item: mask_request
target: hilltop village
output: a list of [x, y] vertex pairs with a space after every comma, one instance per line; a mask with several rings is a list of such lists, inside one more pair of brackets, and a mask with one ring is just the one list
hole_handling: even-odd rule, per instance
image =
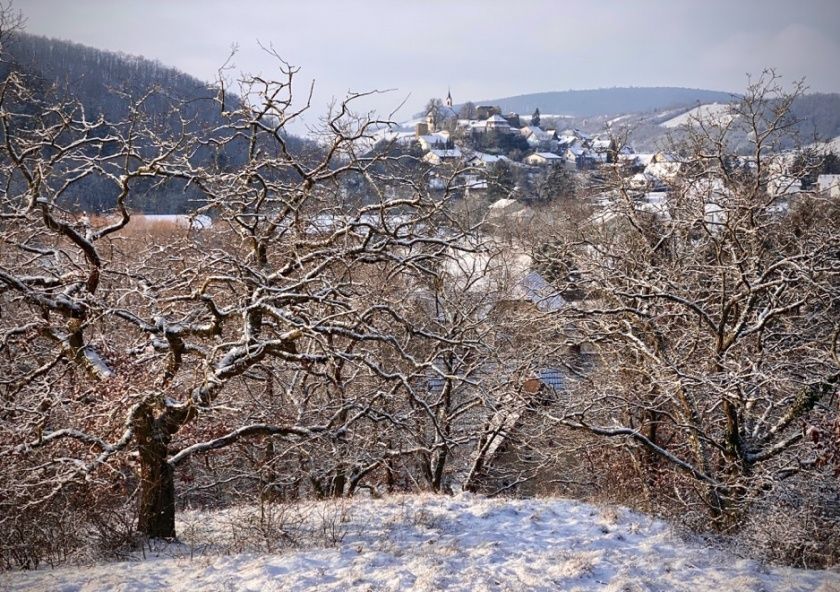
[[430, 166], [429, 190], [443, 190], [449, 175], [456, 170], [463, 170], [459, 187], [465, 196], [499, 209], [516, 203], [526, 206], [545, 204], [557, 199], [591, 194], [594, 188], [603, 187], [605, 167], [614, 170], [618, 164], [624, 173], [632, 175], [635, 188], [648, 190], [663, 189], [668, 178], [679, 170], [666, 153], [636, 153], [631, 146], [608, 133], [593, 135], [576, 128], [564, 127], [568, 117], [541, 114], [539, 108], [527, 116], [512, 112], [504, 114], [498, 106], [466, 103], [456, 110], [449, 92], [444, 100], [430, 99], [423, 116], [382, 130], [375, 136], [377, 150], [387, 149], [395, 154], [409, 154]]
[[[524, 217], [534, 208], [570, 199], [598, 210], [608, 206], [617, 191], [629, 197], [639, 208], [662, 216], [666, 194], [687, 164], [674, 151], [635, 152], [628, 129], [621, 127], [620, 117], [607, 121], [601, 133], [588, 133], [570, 125], [576, 121], [565, 115], [542, 114], [538, 108], [528, 116], [513, 112], [504, 113], [497, 105], [468, 103], [456, 107], [449, 91], [444, 99], [431, 99], [422, 114], [415, 119], [379, 130], [374, 137], [375, 150], [411, 156], [427, 170], [429, 191], [448, 191], [467, 198], [472, 213]], [[767, 187], [769, 192], [779, 195], [782, 208], [791, 196], [803, 190], [837, 191], [837, 175], [824, 175], [811, 179], [795, 174], [793, 161], [782, 158]], [[710, 104], [673, 111], [676, 116], [662, 124], [663, 134], [677, 132], [688, 124], [736, 117], [727, 104]], [[727, 191], [721, 179], [706, 178], [702, 191], [711, 195]], [[749, 171], [753, 166], [748, 155], [731, 162], [733, 170]]]

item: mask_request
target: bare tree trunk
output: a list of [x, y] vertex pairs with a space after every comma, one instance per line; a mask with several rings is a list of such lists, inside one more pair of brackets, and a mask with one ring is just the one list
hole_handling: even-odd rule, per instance
[[263, 461], [264, 465], [264, 469], [261, 473], [261, 501], [275, 501], [283, 497], [279, 492], [275, 484], [277, 479], [276, 469], [275, 465], [276, 459], [275, 448], [273, 440], [270, 436], [266, 438], [266, 446]]
[[434, 466], [432, 473], [432, 478], [431, 482], [432, 490], [436, 493], [442, 492], [444, 472], [448, 455], [448, 450], [445, 448], [441, 448], [438, 452], [433, 462]]
[[195, 416], [194, 409], [188, 406], [177, 408], [167, 408], [156, 417], [152, 403], [148, 403], [137, 413], [133, 424], [141, 465], [139, 506], [138, 511], [138, 531], [148, 537], [172, 539], [176, 538], [175, 523], [175, 501], [174, 470], [168, 461], [168, 447], [172, 435]]
[[167, 439], [162, 442], [155, 438], [151, 438], [139, 446], [139, 450], [141, 462], [141, 474], [138, 523], [138, 530], [147, 537], [172, 539], [176, 538], [175, 525], [175, 502], [174, 471], [167, 461]]
[[347, 482], [347, 477], [344, 467], [339, 467], [332, 480], [331, 491], [332, 497], [337, 498], [343, 497]]

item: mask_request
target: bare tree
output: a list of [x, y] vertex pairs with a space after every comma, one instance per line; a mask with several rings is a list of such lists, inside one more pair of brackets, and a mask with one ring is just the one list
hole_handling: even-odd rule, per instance
[[10, 0], [5, 2], [0, 3], [0, 52], [3, 52], [8, 43], [14, 39], [15, 33], [22, 31], [25, 26], [26, 22], [22, 12], [14, 8], [13, 2]]
[[[399, 161], [362, 155], [370, 131], [380, 123], [352, 115], [353, 95], [326, 116], [318, 150], [302, 154], [290, 150], [286, 127], [308, 108], [308, 98], [297, 105], [292, 89], [296, 70], [279, 61], [280, 81], [254, 77], [241, 81], [241, 102], [220, 128], [195, 132], [175, 101], [164, 121], [145, 116], [143, 98], [135, 102], [127, 121], [94, 120], [76, 103], [59, 104], [33, 94], [24, 76], [12, 73], [0, 87], [3, 200], [0, 206], [0, 352], [5, 358], [2, 392], [4, 491], [0, 521], [13, 529], [16, 520], [51, 507], [75, 507], [93, 490], [126, 500], [137, 487], [139, 532], [150, 537], [175, 537], [175, 471], [194, 457], [253, 438], [263, 442], [268, 453], [280, 446], [327, 447], [333, 451], [332, 492], [347, 492], [394, 453], [349, 455], [354, 431], [362, 426], [403, 426], [410, 422], [418, 379], [427, 375], [433, 359], [415, 356], [413, 341], [448, 339], [430, 330], [418, 332], [410, 321], [414, 303], [405, 297], [433, 280], [443, 258], [459, 245], [462, 233], [445, 212], [446, 196], [431, 199], [422, 183], [399, 176]], [[145, 231], [129, 208], [140, 183], [145, 187], [190, 187], [201, 195], [194, 213], [213, 217], [213, 228]], [[111, 186], [117, 210], [108, 216], [75, 211], [64, 195], [93, 176]], [[207, 164], [206, 155], [222, 150], [243, 155], [242, 164]], [[348, 199], [345, 178], [363, 178], [369, 194]], [[376, 451], [381, 443], [364, 436], [365, 451]], [[283, 465], [268, 458], [272, 471]]]
[[477, 116], [477, 112], [475, 104], [470, 101], [468, 101], [462, 105], [458, 111], [458, 117], [461, 119], [475, 119]]
[[[712, 118], [702, 115], [694, 120], [671, 151], [675, 156], [667, 194], [653, 199], [632, 190], [619, 175], [611, 191], [601, 196], [602, 207], [586, 223], [567, 231], [552, 244], [555, 257], [572, 263], [575, 275], [559, 274], [558, 287], [582, 294], [559, 315], [566, 333], [597, 361], [587, 377], [578, 381], [569, 404], [543, 415], [561, 426], [622, 443], [642, 478], [640, 489], [666, 503], [684, 508], [700, 502], [720, 527], [736, 525], [756, 498], [782, 485], [784, 480], [802, 471], [821, 470], [826, 461], [813, 442], [830, 436], [837, 409], [840, 268], [838, 264], [840, 204], [815, 194], [801, 193], [793, 197], [778, 189], [795, 154], [779, 150], [793, 123], [788, 109], [803, 87], [783, 90], [772, 71], [751, 83], [742, 99], [730, 111]], [[734, 152], [734, 143], [746, 141], [750, 149], [745, 155]]]

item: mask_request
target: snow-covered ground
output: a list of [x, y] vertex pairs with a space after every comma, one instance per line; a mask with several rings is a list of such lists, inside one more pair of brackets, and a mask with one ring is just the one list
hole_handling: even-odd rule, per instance
[[132, 221], [136, 224], [150, 224], [163, 223], [186, 227], [191, 227], [195, 229], [203, 229], [212, 227], [212, 219], [206, 215], [198, 215], [192, 216], [188, 215], [168, 214], [147, 214], [143, 215], [136, 215], [132, 217]]
[[[460, 495], [455, 497], [409, 496], [271, 507], [261, 515], [255, 507], [212, 513], [186, 512], [179, 523], [182, 543], [144, 553], [134, 561], [83, 567], [0, 574], [0, 589], [62, 591], [237, 590], [270, 591], [287, 590], [396, 591], [408, 590], [517, 591], [531, 590], [604, 591], [839, 591], [840, 571], [809, 571], [770, 567], [681, 539], [664, 523], [624, 509], [599, 507], [571, 501], [548, 499], [506, 500]], [[231, 552], [251, 548], [251, 552]]]
[[836, 154], [840, 152], [840, 136], [839, 136], [827, 141], [812, 143], [804, 147], [809, 148], [816, 150], [819, 153], [823, 153], [832, 152]]
[[703, 121], [716, 121], [725, 122], [731, 119], [731, 105], [719, 103], [712, 103], [700, 105], [682, 114], [672, 118], [660, 124], [664, 127], [669, 128], [675, 128], [683, 126], [699, 119]]

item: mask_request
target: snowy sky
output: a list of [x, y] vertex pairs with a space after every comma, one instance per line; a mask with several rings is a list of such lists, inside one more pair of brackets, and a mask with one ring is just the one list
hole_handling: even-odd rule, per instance
[[450, 87], [455, 101], [488, 99], [533, 92], [618, 86], [685, 86], [737, 92], [745, 87], [747, 73], [757, 73], [772, 65], [788, 80], [805, 77], [812, 91], [840, 92], [840, 0], [631, 0], [568, 1], [530, 0], [247, 0], [14, 0], [27, 18], [27, 31], [151, 58], [211, 81], [234, 43], [240, 46], [234, 61], [239, 70], [271, 76], [275, 63], [257, 44], [270, 45], [289, 62], [302, 66], [302, 82], [316, 81], [315, 107], [320, 113], [331, 98], [343, 96], [347, 91], [396, 89], [371, 100], [367, 106], [386, 114], [409, 97], [399, 117], [420, 110], [430, 96], [444, 96]]

